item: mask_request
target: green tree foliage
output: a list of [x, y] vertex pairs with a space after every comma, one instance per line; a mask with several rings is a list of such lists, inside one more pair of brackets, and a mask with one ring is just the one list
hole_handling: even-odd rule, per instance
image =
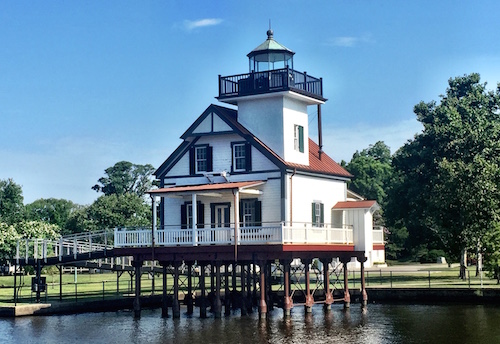
[[152, 174], [155, 170], [151, 164], [141, 165], [133, 164], [127, 161], [121, 161], [110, 167], [105, 170], [106, 176], [99, 179], [97, 184], [92, 187], [92, 189], [98, 192], [102, 192], [106, 195], [110, 195], [115, 194], [119, 195], [128, 194], [135, 194], [142, 197], [146, 192], [152, 188]]
[[150, 206], [146, 204], [142, 198], [135, 194], [119, 194], [105, 195], [101, 196], [91, 205], [85, 208], [77, 210], [70, 216], [69, 223], [75, 230], [75, 232], [88, 231], [93, 231], [118, 227], [151, 226], [151, 210]]
[[15, 256], [15, 251], [17, 240], [21, 237], [17, 232], [15, 227], [4, 222], [0, 222], [0, 263], [4, 262], [8, 259]]
[[383, 206], [385, 204], [387, 184], [390, 180], [392, 173], [390, 148], [384, 142], [379, 141], [360, 152], [356, 151], [351, 160], [345, 167], [354, 177], [349, 187], [353, 191], [368, 199], [373, 199]]
[[67, 227], [67, 223], [70, 216], [73, 212], [77, 210], [79, 206], [68, 200], [51, 198], [47, 199], [39, 199], [25, 206], [25, 218], [28, 220], [35, 220], [57, 225], [62, 230], [62, 234], [70, 234], [71, 232]]
[[395, 176], [390, 193], [387, 217], [390, 224], [408, 228], [410, 240], [423, 243], [436, 248], [443, 247], [449, 258], [456, 260], [464, 250], [486, 244], [486, 238], [495, 237], [500, 219], [500, 149], [500, 88], [495, 92], [486, 90], [486, 84], [482, 83], [478, 74], [471, 74], [449, 80], [449, 86], [440, 103], [419, 103], [414, 110], [418, 119], [424, 125], [424, 130], [399, 150], [393, 158], [393, 163]]
[[0, 221], [4, 222], [8, 224], [13, 224], [22, 220], [24, 208], [23, 201], [22, 189], [20, 185], [16, 184], [11, 178], [6, 180], [0, 180]]

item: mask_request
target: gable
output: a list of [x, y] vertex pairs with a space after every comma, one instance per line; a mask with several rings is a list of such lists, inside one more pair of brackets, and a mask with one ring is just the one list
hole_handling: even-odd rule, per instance
[[211, 104], [198, 118], [186, 131], [181, 137], [181, 138], [185, 140], [189, 137], [196, 137], [215, 134], [224, 134], [233, 132], [233, 129], [225, 120], [228, 116], [236, 118], [237, 111], [228, 108], [224, 108]]
[[218, 114], [214, 112], [209, 112], [202, 120], [191, 132], [194, 135], [224, 133], [232, 132], [232, 128], [228, 124], [222, 120]]

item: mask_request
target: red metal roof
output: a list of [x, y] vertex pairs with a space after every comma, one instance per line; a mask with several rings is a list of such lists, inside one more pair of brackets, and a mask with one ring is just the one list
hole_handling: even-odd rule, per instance
[[374, 200], [366, 200], [362, 201], [344, 201], [338, 202], [334, 205], [332, 209], [366, 209], [370, 208], [376, 204], [378, 203]]
[[181, 186], [177, 186], [165, 188], [161, 188], [148, 191], [148, 193], [153, 195], [170, 193], [183, 192], [211, 191], [224, 190], [235, 189], [239, 189], [252, 186], [257, 186], [266, 183], [263, 181], [247, 181], [243, 182], [235, 182], [221, 183], [207, 184], [197, 185]]
[[296, 168], [299, 170], [320, 173], [340, 176], [348, 178], [354, 177], [346, 170], [337, 163], [325, 153], [323, 152], [321, 156], [321, 161], [319, 158], [319, 146], [311, 139], [309, 139], [309, 165], [304, 165], [287, 162], [284, 163], [291, 168]]

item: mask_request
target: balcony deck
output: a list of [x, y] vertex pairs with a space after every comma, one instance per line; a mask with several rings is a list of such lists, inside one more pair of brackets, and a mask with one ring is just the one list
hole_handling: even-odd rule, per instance
[[304, 73], [287, 68], [228, 76], [219, 76], [219, 94], [218, 99], [222, 101], [227, 101], [232, 98], [246, 96], [255, 95], [273, 92], [288, 91], [293, 91], [300, 94], [314, 98], [320, 101], [327, 101], [323, 96], [322, 78], [315, 78]]
[[[237, 245], [267, 245], [308, 244], [315, 245], [319, 244], [353, 245], [353, 227], [337, 228], [303, 226], [289, 226], [281, 224], [253, 227], [240, 227], [236, 236]], [[186, 246], [235, 245], [235, 227], [225, 227], [223, 228], [213, 228], [183, 229], [177, 228], [161, 229], [155, 230], [155, 246], [171, 247]], [[114, 235], [114, 247], [118, 248], [133, 247], [152, 247], [152, 229], [124, 229], [116, 229]]]

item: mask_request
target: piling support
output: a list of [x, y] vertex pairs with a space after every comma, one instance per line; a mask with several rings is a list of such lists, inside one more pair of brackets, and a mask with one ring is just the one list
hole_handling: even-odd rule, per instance
[[302, 260], [305, 267], [305, 305], [304, 305], [306, 313], [311, 313], [312, 311], [312, 307], [314, 304], [314, 299], [311, 293], [310, 286], [310, 268], [311, 260], [309, 259], [306, 259]]
[[174, 268], [173, 290], [172, 315], [173, 313], [173, 318], [180, 318], [180, 314], [179, 293], [179, 270], [180, 262], [175, 260], [173, 264]]
[[253, 309], [252, 295], [251, 282], [251, 264], [249, 263], [248, 262], [247, 267], [246, 283], [247, 285], [246, 304], [248, 313], [251, 313]]
[[191, 262], [187, 262], [187, 266], [188, 270], [187, 272], [188, 286], [188, 290], [187, 294], [185, 298], [185, 302], [187, 306], [187, 314], [191, 315], [192, 313], [193, 315], [193, 301], [192, 274], [192, 270], [193, 262], [189, 261]]
[[351, 302], [348, 284], [348, 272], [347, 265], [349, 260], [347, 259], [343, 259], [342, 261], [343, 265], [344, 285], [344, 308], [350, 308], [350, 302]]
[[290, 261], [286, 260], [280, 261], [283, 266], [284, 272], [284, 304], [283, 309], [284, 313], [284, 317], [290, 317], [291, 315], [291, 310], [293, 307], [293, 301], [291, 296], [290, 295]]
[[162, 261], [160, 263], [162, 267], [162, 315], [160, 315], [164, 318], [168, 318], [168, 305], [167, 284], [167, 268], [168, 262]]
[[216, 283], [215, 290], [214, 311], [215, 318], [221, 318], [222, 312], [221, 295], [220, 291], [221, 287], [221, 276], [220, 272], [221, 264], [219, 261], [215, 261], [215, 275]]
[[141, 269], [143, 262], [143, 261], [135, 259], [134, 259], [132, 263], [133, 268], [134, 266], [135, 274], [135, 296], [133, 304], [134, 313], [134, 317], [136, 318], [140, 318], [141, 314], [140, 296], [141, 292]]
[[37, 260], [36, 265], [36, 275], [35, 279], [36, 287], [36, 303], [40, 303], [40, 302], [41, 296], [40, 298], [41, 293], [40, 289], [41, 281], [41, 261], [39, 260]]
[[241, 315], [243, 316], [247, 315], [246, 294], [246, 286], [245, 269], [245, 265], [241, 263], [240, 267], [240, 271], [241, 291], [238, 295], [238, 299], [241, 311]]
[[266, 319], [267, 314], [266, 293], [266, 278], [267, 262], [265, 261], [261, 261], [260, 264], [260, 292], [259, 313], [259, 318], [262, 319]]
[[205, 273], [206, 263], [204, 262], [200, 262], [199, 287], [200, 285], [200, 298], [199, 302], [200, 312], [200, 318], [206, 318], [207, 316], [207, 305], [206, 294], [205, 277]]
[[225, 281], [225, 295], [224, 299], [225, 315], [228, 316], [231, 314], [231, 300], [230, 295], [229, 276], [229, 268], [230, 264], [226, 264], [225, 267], [225, 271], [224, 275]]
[[366, 256], [365, 258], [360, 261], [361, 265], [361, 289], [362, 301], [361, 306], [362, 308], [366, 308], [368, 301], [368, 297], [366, 289], [365, 280], [365, 273], [364, 264], [367, 260]]
[[330, 287], [330, 281], [329, 276], [330, 278], [329, 269], [329, 265], [331, 261], [331, 258], [325, 258], [321, 260], [323, 267], [323, 278], [324, 288], [325, 298], [325, 302], [323, 307], [325, 311], [327, 311], [331, 310], [331, 306], [334, 302], [332, 293]]

